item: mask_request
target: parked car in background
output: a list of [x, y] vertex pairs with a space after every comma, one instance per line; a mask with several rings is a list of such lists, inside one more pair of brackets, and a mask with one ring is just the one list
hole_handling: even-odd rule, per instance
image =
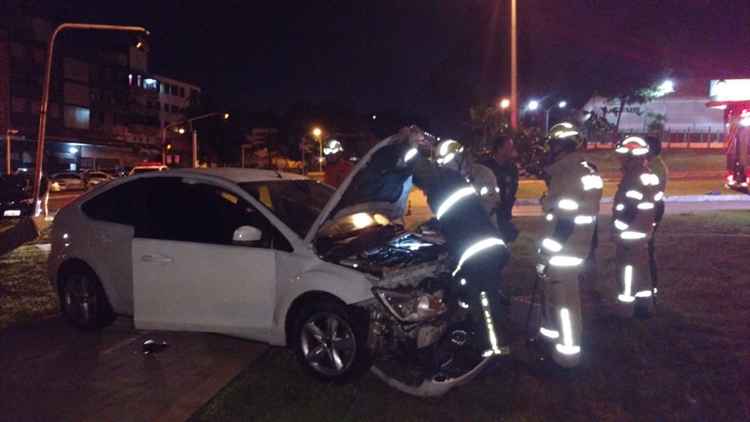
[[168, 170], [169, 168], [161, 163], [142, 163], [135, 166], [130, 170], [129, 174], [130, 176], [144, 173], [153, 172], [159, 172]]
[[96, 186], [100, 184], [108, 182], [114, 179], [111, 175], [102, 171], [90, 171], [85, 173], [85, 179], [87, 188], [91, 188]]
[[7, 176], [7, 175], [0, 176], [0, 218], [12, 218], [32, 215], [34, 210], [33, 203], [33, 182], [30, 174], [19, 174]]
[[78, 190], [86, 190], [86, 180], [82, 174], [70, 172], [65, 172], [63, 173], [58, 173], [51, 175], [49, 180], [51, 192], [56, 192]]

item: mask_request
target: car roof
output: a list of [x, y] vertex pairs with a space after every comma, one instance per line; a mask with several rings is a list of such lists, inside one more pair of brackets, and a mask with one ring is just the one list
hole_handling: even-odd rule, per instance
[[237, 183], [288, 180], [312, 180], [307, 177], [298, 174], [269, 170], [253, 169], [237, 168], [200, 168], [196, 169], [177, 169], [171, 170], [165, 173], [146, 175], [145, 173], [142, 177], [155, 177], [159, 175], [164, 176], [176, 175], [181, 176], [198, 175], [219, 177]]

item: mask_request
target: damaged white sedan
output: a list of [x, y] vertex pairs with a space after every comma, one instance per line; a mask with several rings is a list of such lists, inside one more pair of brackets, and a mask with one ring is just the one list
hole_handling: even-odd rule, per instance
[[[76, 326], [86, 329], [104, 328], [117, 315], [132, 315], [136, 328], [212, 332], [291, 347], [306, 370], [320, 379], [345, 382], [371, 369], [389, 384], [407, 393], [423, 396], [439, 395], [472, 378], [491, 360], [472, 346], [473, 327], [468, 322], [468, 305], [452, 292], [454, 260], [449, 259], [441, 236], [434, 231], [408, 232], [400, 223], [411, 186], [411, 177], [388, 179], [389, 172], [372, 168], [373, 154], [402, 139], [396, 136], [383, 141], [364, 157], [338, 190], [298, 175], [251, 169], [203, 169], [148, 173], [114, 181], [77, 199], [58, 213], [53, 226], [49, 276], [60, 296], [63, 314]], [[371, 178], [378, 175], [377, 189], [367, 193], [361, 177]]]

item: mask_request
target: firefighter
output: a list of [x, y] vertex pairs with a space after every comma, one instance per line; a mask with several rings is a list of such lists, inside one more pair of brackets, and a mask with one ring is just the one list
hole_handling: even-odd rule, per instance
[[669, 172], [666, 164], [660, 155], [661, 151], [661, 140], [656, 136], [649, 136], [645, 139], [649, 146], [649, 154], [647, 154], [648, 164], [652, 171], [659, 179], [658, 190], [657, 195], [660, 191], [659, 199], [655, 201], [655, 222], [649, 242], [649, 264], [652, 283], [654, 289], [657, 289], [658, 283], [658, 272], [655, 254], [655, 240], [656, 232], [664, 216], [666, 205], [664, 201], [664, 194], [666, 191], [666, 186]]
[[614, 198], [613, 206], [612, 231], [614, 241], [616, 245], [616, 271], [618, 291], [617, 300], [624, 316], [633, 316], [636, 309], [646, 315], [653, 311], [653, 301], [656, 290], [651, 277], [649, 249], [648, 244], [653, 237], [653, 231], [657, 224], [657, 205], [663, 201], [664, 181], [649, 168], [647, 161], [651, 150], [648, 143], [641, 137], [628, 137], [617, 144], [615, 151], [620, 157], [623, 175]]
[[403, 166], [410, 169], [414, 185], [424, 191], [429, 205], [435, 215], [439, 229], [456, 260], [452, 275], [459, 288], [466, 289], [470, 310], [484, 329], [479, 331], [484, 343], [482, 356], [487, 358], [509, 354], [509, 350], [498, 326], [501, 272], [509, 260], [509, 250], [483, 209], [479, 193], [459, 170], [463, 159], [455, 154], [463, 149], [459, 144], [452, 158], [448, 159], [450, 152], [441, 153], [442, 143], [432, 155], [437, 158], [433, 161], [418, 153], [417, 144], [431, 145], [430, 137], [416, 127], [403, 129], [399, 135], [409, 140], [400, 154]]
[[448, 139], [439, 143], [435, 149], [436, 163], [440, 166], [444, 166], [458, 172], [466, 178], [472, 184], [479, 196], [482, 207], [491, 219], [491, 221], [497, 228], [495, 216], [499, 199], [500, 190], [497, 184], [497, 181], [491, 169], [479, 163], [472, 161], [465, 149], [458, 141]]
[[583, 274], [587, 259], [592, 256], [596, 246], [597, 219], [602, 192], [603, 182], [595, 166], [574, 153], [583, 143], [583, 139], [572, 124], [561, 123], [551, 128], [547, 146], [548, 150], [544, 170], [547, 191], [541, 202], [546, 225], [539, 247], [539, 258], [537, 269], [542, 288], [542, 312], [539, 336], [547, 345], [553, 361], [559, 365], [567, 368], [575, 366], [580, 362], [582, 325], [579, 284], [579, 277]]
[[326, 144], [323, 150], [326, 160], [324, 182], [330, 186], [337, 187], [341, 184], [353, 168], [353, 164], [343, 156], [343, 147], [340, 141], [331, 138]]

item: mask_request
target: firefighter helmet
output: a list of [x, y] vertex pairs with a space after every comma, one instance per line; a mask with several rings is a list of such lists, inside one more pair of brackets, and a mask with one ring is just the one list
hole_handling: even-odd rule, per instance
[[555, 162], [562, 152], [573, 152], [583, 145], [584, 140], [577, 128], [573, 124], [566, 122], [561, 122], [550, 128], [547, 141], [548, 162]]
[[641, 157], [647, 155], [650, 151], [650, 147], [648, 142], [642, 138], [637, 136], [629, 136], [618, 142], [615, 148], [616, 153], [633, 157]]
[[342, 152], [343, 152], [343, 147], [340, 141], [339, 141], [335, 139], [330, 139], [324, 146], [323, 151], [326, 156], [328, 156]]
[[451, 139], [447, 139], [439, 143], [435, 151], [436, 159], [436, 163], [440, 166], [448, 166], [454, 168], [459, 168], [463, 159], [464, 148], [462, 144], [455, 140]]

